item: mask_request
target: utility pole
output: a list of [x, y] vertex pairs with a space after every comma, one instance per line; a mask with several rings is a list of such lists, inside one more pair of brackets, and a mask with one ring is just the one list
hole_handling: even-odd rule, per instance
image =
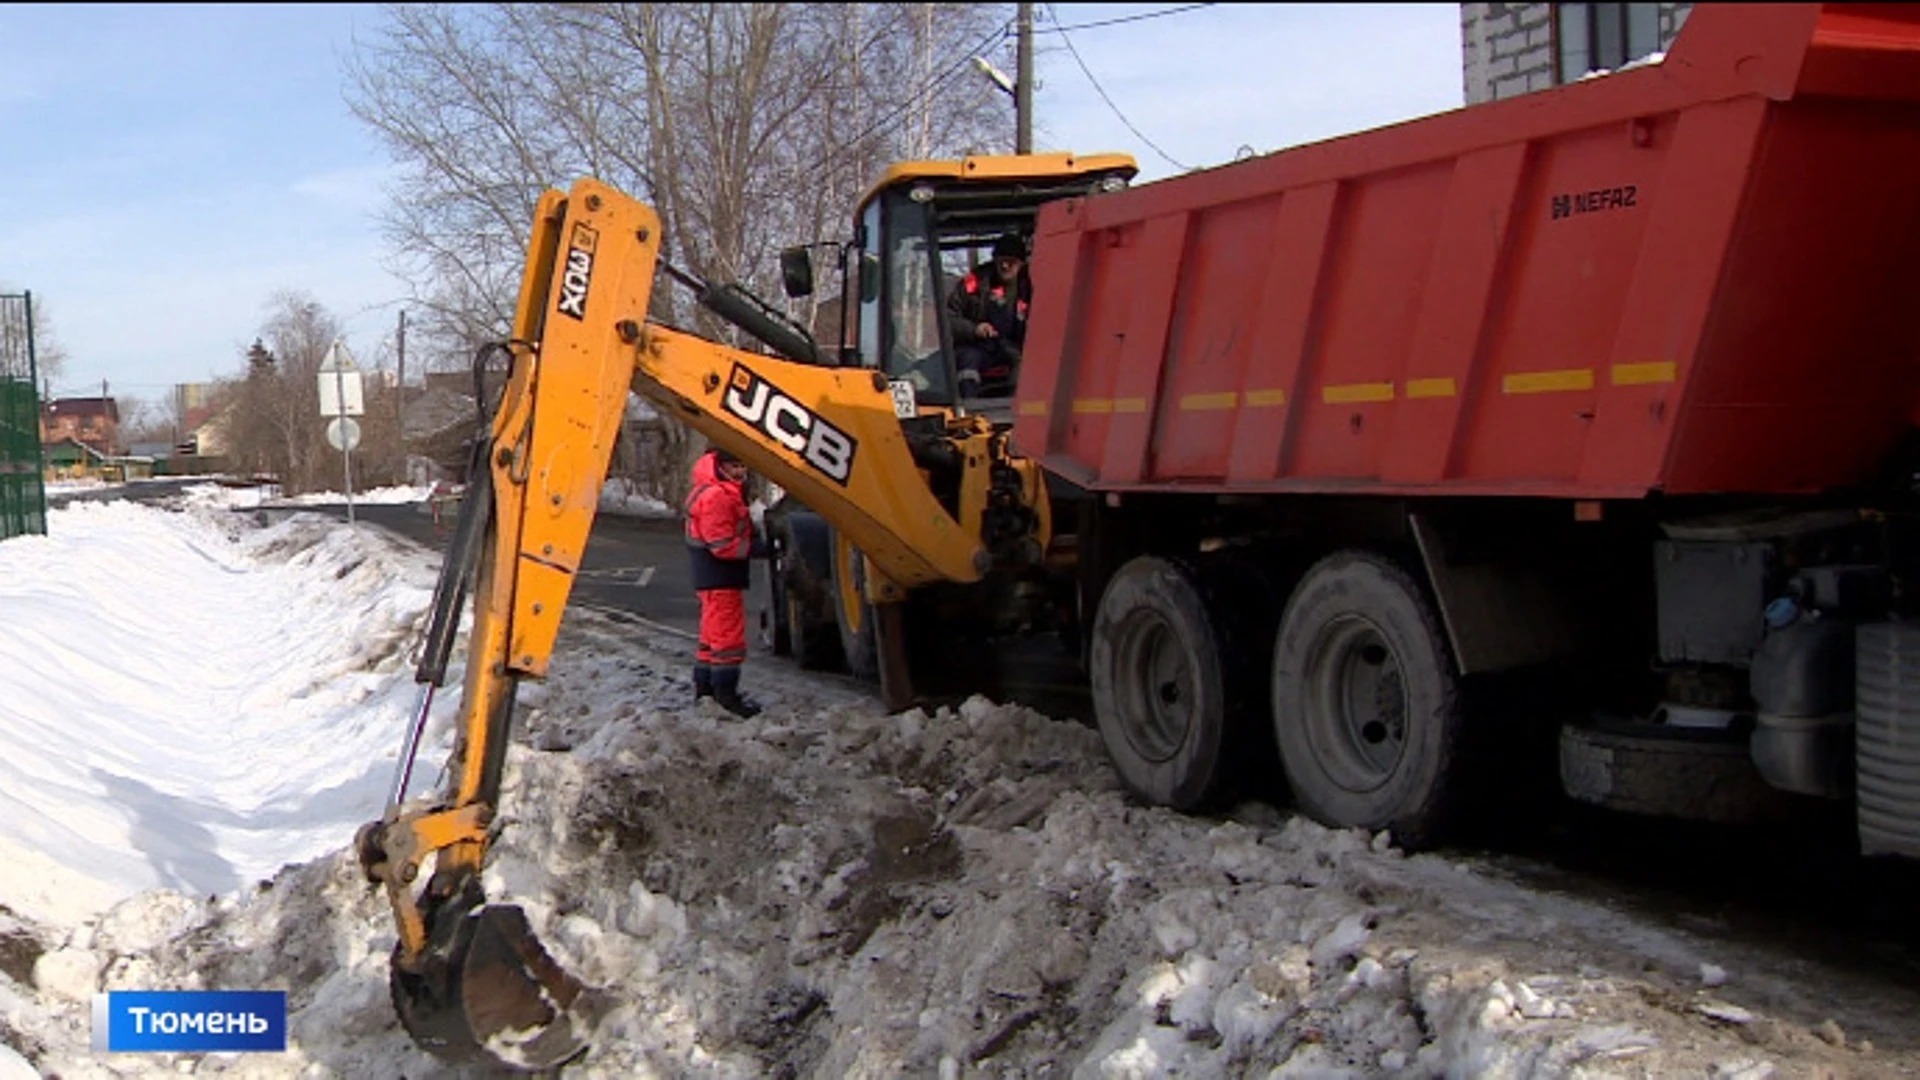
[[398, 314], [398, 325], [396, 334], [397, 378], [395, 389], [396, 413], [396, 435], [400, 442], [402, 461], [405, 462], [404, 421], [405, 354], [406, 313], [403, 307]]
[[932, 35], [933, 3], [924, 3], [920, 5], [921, 19], [918, 28], [916, 46], [920, 72], [920, 85], [927, 89], [920, 97], [917, 112], [915, 135], [910, 156], [918, 161], [931, 157], [931, 116], [935, 105], [931, 91], [933, 80], [933, 52]]
[[1032, 152], [1033, 89], [1034, 81], [1033, 58], [1033, 16], [1031, 0], [1020, 0], [1017, 9], [1017, 63], [1015, 96], [1017, 117], [1016, 153], [1024, 155]]

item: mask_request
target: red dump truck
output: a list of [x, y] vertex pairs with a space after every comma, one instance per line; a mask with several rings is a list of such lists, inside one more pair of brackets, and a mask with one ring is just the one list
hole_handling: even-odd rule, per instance
[[1048, 203], [1036, 215], [1031, 326], [1013, 408], [1012, 446], [1053, 481], [1054, 565], [1072, 562], [1100, 728], [1127, 783], [1158, 802], [1189, 806], [1207, 797], [1228, 765], [1275, 760], [1302, 806], [1324, 821], [1431, 836], [1492, 732], [1476, 727], [1474, 690], [1514, 672], [1555, 673], [1537, 723], [1558, 726], [1560, 780], [1573, 798], [1633, 812], [1719, 820], [1806, 811], [1827, 800], [1855, 800], [1863, 851], [1920, 856], [1920, 641], [1915, 436], [1920, 376], [1920, 6], [1700, 4], [1665, 58], [1629, 70], [1159, 182]]

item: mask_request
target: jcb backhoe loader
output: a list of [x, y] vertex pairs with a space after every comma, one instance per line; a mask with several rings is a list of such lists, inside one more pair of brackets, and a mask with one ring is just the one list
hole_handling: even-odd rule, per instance
[[[901, 603], [917, 586], [972, 583], [1040, 561], [1050, 538], [1049, 502], [1036, 465], [1011, 455], [991, 407], [955, 400], [950, 345], [936, 312], [947, 286], [941, 252], [981, 252], [1002, 232], [1028, 229], [1041, 202], [1122, 186], [1135, 172], [1131, 158], [1047, 155], [916, 163], [892, 169], [862, 202], [851, 244], [838, 245], [846, 286], [841, 337], [830, 347], [734, 287], [713, 288], [659, 262], [660, 223], [653, 211], [603, 183], [588, 179], [540, 200], [510, 340], [476, 358], [476, 384], [486, 362], [505, 358], [509, 376], [472, 455], [468, 491], [440, 578], [418, 680], [424, 685], [385, 815], [359, 830], [356, 849], [370, 880], [386, 889], [399, 929], [390, 976], [396, 1010], [417, 1043], [443, 1057], [539, 1069], [569, 1060], [587, 1046], [590, 990], [558, 966], [535, 939], [523, 910], [484, 897], [480, 882], [496, 816], [517, 680], [544, 676], [589, 532], [630, 387], [744, 461], [826, 522], [858, 593], [842, 599], [868, 640], [885, 696], [896, 706], [911, 698]], [[424, 801], [405, 798], [433, 690], [442, 680], [469, 587], [474, 609], [457, 737], [445, 790]], [[779, 356], [738, 349], [648, 320], [650, 298], [659, 271], [698, 290], [700, 301], [758, 338]], [[782, 259], [790, 294], [809, 290], [812, 261], [798, 248]]]

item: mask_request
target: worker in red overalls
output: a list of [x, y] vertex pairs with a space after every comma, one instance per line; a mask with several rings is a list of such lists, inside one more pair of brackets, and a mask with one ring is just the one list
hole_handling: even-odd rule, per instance
[[716, 448], [701, 456], [692, 469], [692, 487], [685, 504], [685, 534], [691, 560], [692, 582], [700, 601], [701, 617], [694, 675], [696, 701], [708, 697], [738, 717], [749, 718], [761, 712], [760, 705], [739, 694], [740, 671], [746, 657], [745, 591], [750, 583], [750, 558], [767, 556], [767, 544], [755, 541], [753, 523], [744, 497], [746, 466], [730, 452]]

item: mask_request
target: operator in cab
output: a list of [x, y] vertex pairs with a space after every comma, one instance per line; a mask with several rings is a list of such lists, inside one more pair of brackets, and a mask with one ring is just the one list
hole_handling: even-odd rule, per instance
[[749, 719], [761, 711], [759, 704], [739, 693], [740, 676], [747, 653], [745, 592], [749, 586], [751, 559], [768, 557], [770, 545], [757, 537], [745, 497], [746, 465], [725, 449], [714, 448], [697, 459], [692, 471], [692, 488], [685, 502], [685, 537], [691, 561], [692, 584], [700, 601], [701, 617], [694, 673], [696, 701], [709, 697], [732, 714]]
[[1020, 362], [1031, 295], [1031, 283], [1026, 271], [1027, 246], [1017, 234], [1002, 235], [993, 245], [991, 261], [977, 265], [957, 283], [948, 299], [948, 310], [955, 346], [955, 365], [962, 398], [979, 397], [984, 383], [1009, 388]]

